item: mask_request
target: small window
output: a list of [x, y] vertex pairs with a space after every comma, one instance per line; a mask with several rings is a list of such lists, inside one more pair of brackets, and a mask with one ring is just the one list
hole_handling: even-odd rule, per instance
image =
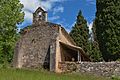
[[37, 15], [41, 16], [42, 14], [42, 12], [38, 12], [40, 13]]

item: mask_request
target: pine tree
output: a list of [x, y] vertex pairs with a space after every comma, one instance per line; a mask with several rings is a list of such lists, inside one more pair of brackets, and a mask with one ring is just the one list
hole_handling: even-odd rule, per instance
[[88, 54], [89, 54], [89, 48], [88, 50], [89, 46], [88, 40], [89, 36], [89, 32], [87, 24], [87, 22], [84, 18], [81, 11], [79, 11], [76, 22], [70, 33], [70, 35], [76, 43], [78, 45], [76, 46], [82, 47], [84, 51]]
[[97, 43], [96, 32], [95, 23], [93, 23], [92, 30], [92, 32], [90, 42], [90, 57], [92, 61], [96, 62], [103, 61], [102, 53], [100, 51], [98, 41]]
[[95, 22], [96, 30], [96, 34], [100, 49], [102, 53], [103, 57], [106, 60], [104, 61], [118, 60], [116, 59], [120, 58], [120, 0], [96, 0], [96, 3], [97, 9]]
[[23, 6], [24, 5], [20, 4], [19, 0], [0, 0], [0, 64], [2, 63], [6, 63], [4, 64], [11, 62], [14, 49], [15, 43], [17, 36], [17, 28], [16, 24], [18, 24], [23, 21], [23, 15], [24, 15], [21, 11], [21, 10]]

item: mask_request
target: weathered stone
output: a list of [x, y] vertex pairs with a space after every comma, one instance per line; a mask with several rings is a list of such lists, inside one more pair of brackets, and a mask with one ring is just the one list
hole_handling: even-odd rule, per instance
[[89, 73], [97, 75], [111, 77], [113, 75], [120, 76], [120, 64], [119, 66], [120, 62], [85, 62], [77, 63], [73, 62], [75, 63], [67, 62], [60, 62], [59, 65], [61, 66], [58, 68], [62, 70], [62, 72], [72, 72], [74, 68], [75, 73], [76, 72]]
[[[46, 21], [47, 13], [42, 8], [38, 8], [33, 15], [33, 23], [30, 29], [25, 29], [22, 34], [21, 32], [21, 37], [17, 43], [16, 45], [14, 58], [13, 62], [13, 66], [17, 68], [43, 68], [51, 70], [49, 71], [61, 72], [61, 71], [58, 67], [59, 64], [57, 63], [64, 61], [72, 61], [72, 58], [74, 58], [74, 61], [90, 61], [89, 57], [86, 55], [82, 48], [78, 47], [69, 35], [65, 30], [64, 28], [57, 24], [51, 23]], [[66, 71], [75, 71], [76, 69], [75, 63], [74, 65], [69, 65], [69, 70]], [[85, 56], [80, 56], [80, 55], [84, 55]]]

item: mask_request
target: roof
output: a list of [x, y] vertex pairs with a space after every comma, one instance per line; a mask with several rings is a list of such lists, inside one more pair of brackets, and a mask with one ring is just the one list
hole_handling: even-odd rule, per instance
[[47, 13], [48, 12], [44, 9], [46, 8], [40, 7], [38, 7], [35, 12], [35, 13], [39, 11], [39, 10], [43, 10], [42, 11]]
[[62, 27], [61, 26], [62, 30], [68, 39], [75, 45], [76, 45], [76, 44], [72, 38], [70, 36], [66, 30]]
[[37, 8], [42, 8], [43, 10], [47, 12], [47, 11], [44, 7], [41, 6]]
[[89, 61], [91, 61], [89, 57], [87, 57], [89, 56], [85, 54], [84, 50], [80, 47], [73, 45], [67, 44], [59, 40], [59, 42], [63, 45], [64, 45], [69, 48], [74, 50], [77, 51], [79, 50], [81, 54], [82, 55]]

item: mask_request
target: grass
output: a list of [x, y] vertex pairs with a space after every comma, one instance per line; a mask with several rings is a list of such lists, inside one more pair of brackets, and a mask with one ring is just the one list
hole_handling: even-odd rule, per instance
[[93, 76], [94, 75], [80, 74], [81, 73], [77, 74], [78, 73], [74, 74], [76, 73], [72, 74], [74, 73], [70, 74], [58, 74], [50, 72], [44, 71], [37, 71], [33, 70], [35, 71], [30, 70], [26, 70], [14, 69], [0, 69], [0, 80], [111, 80], [103, 77]]

